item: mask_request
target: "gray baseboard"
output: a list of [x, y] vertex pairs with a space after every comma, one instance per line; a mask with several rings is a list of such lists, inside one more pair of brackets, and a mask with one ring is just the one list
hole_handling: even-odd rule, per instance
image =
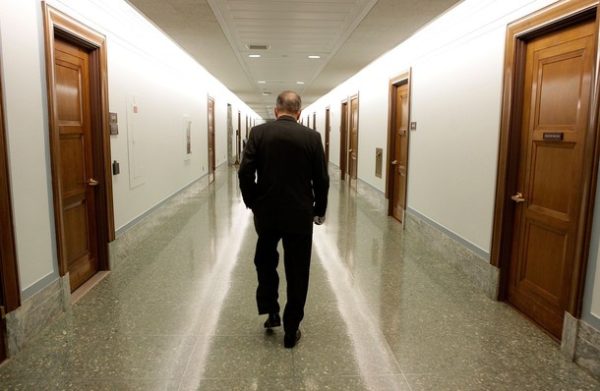
[[15, 310], [7, 314], [6, 318], [7, 340], [7, 348], [9, 357], [13, 356], [23, 348], [34, 337], [56, 318], [63, 313], [71, 310], [69, 274], [56, 279], [44, 288], [23, 302], [22, 305]]
[[[204, 175], [157, 204], [125, 226], [118, 230], [115, 240], [109, 244], [109, 254], [110, 270], [114, 272], [118, 270], [126, 261], [131, 254], [148, 249], [143, 249], [143, 243], [147, 243], [146, 239], [151, 235], [156, 235], [156, 231], [161, 229], [162, 222], [166, 220], [175, 213], [181, 213], [179, 206], [187, 197], [197, 194], [202, 190], [209, 186], [208, 180], [208, 176]], [[220, 172], [227, 167], [223, 166], [223, 169], [219, 168]]]
[[473, 245], [467, 245], [463, 239], [418, 214], [413, 211], [408, 211], [405, 219], [406, 229], [418, 233], [436, 253], [439, 257], [463, 272], [472, 283], [485, 292], [488, 297], [494, 300], [498, 298], [500, 275], [498, 268], [490, 264], [484, 251], [475, 249]]
[[595, 328], [584, 321], [579, 320], [574, 355], [574, 360], [577, 364], [585, 369], [593, 376], [597, 379], [600, 379], [600, 331]]

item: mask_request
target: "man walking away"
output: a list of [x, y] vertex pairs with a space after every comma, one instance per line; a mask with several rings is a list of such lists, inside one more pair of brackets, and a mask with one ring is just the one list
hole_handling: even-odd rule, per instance
[[279, 279], [277, 268], [279, 257], [277, 246], [282, 239], [284, 253], [284, 262], [287, 285], [287, 301], [283, 314], [284, 334], [284, 347], [293, 348], [301, 337], [299, 326], [303, 318], [308, 288], [312, 243], [313, 223], [320, 225], [325, 219], [329, 178], [320, 133], [297, 123], [301, 110], [301, 98], [296, 92], [284, 91], [277, 98], [275, 112], [277, 120], [254, 127], [250, 133], [238, 174], [244, 203], [253, 210], [255, 227], [258, 237], [254, 261], [258, 278], [258, 285], [256, 296], [259, 314], [269, 314], [264, 328], [281, 326], [278, 292]]

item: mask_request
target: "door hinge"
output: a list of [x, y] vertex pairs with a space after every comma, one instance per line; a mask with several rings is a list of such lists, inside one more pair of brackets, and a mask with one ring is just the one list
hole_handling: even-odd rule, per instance
[[0, 319], [6, 319], [6, 315], [5, 308], [4, 306], [0, 306]]

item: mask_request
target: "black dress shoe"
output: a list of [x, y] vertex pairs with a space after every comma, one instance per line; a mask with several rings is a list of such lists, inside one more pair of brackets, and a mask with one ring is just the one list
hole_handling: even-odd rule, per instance
[[293, 348], [298, 342], [301, 338], [301, 331], [297, 329], [295, 335], [292, 333], [288, 334], [287, 332], [284, 337], [284, 347], [287, 348]]
[[281, 325], [281, 319], [278, 313], [270, 313], [267, 319], [264, 324], [265, 329], [266, 328], [270, 328], [277, 327]]

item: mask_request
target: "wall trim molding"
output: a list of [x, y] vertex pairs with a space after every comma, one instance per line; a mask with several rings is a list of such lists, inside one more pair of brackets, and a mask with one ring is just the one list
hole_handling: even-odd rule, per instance
[[60, 278], [57, 270], [53, 270], [53, 271], [44, 276], [28, 287], [23, 290], [21, 294], [23, 301], [27, 300], [31, 298], [36, 294], [40, 292], [46, 288], [54, 282]]
[[407, 210], [407, 214], [418, 219], [423, 221], [437, 229], [461, 244], [484, 260], [488, 262], [490, 261], [490, 253], [484, 250], [447, 228], [433, 220], [424, 215], [412, 208], [408, 207]]
[[121, 227], [116, 230], [116, 238], [120, 237], [135, 226], [141, 222], [159, 208], [169, 201], [200, 181], [208, 176], [208, 174], [203, 174], [203, 175], [189, 183], [185, 185], [180, 189], [169, 195], [152, 206], [147, 210], [131, 220], [127, 223]]
[[[7, 340], [8, 356], [12, 357], [24, 348], [27, 344], [31, 340], [48, 326], [54, 320], [62, 314], [71, 310], [71, 292], [69, 279], [69, 275], [67, 272], [64, 276], [56, 278], [53, 281], [29, 298], [23, 301], [20, 307], [6, 315]], [[45, 279], [41, 279], [37, 284], [45, 281]]]

